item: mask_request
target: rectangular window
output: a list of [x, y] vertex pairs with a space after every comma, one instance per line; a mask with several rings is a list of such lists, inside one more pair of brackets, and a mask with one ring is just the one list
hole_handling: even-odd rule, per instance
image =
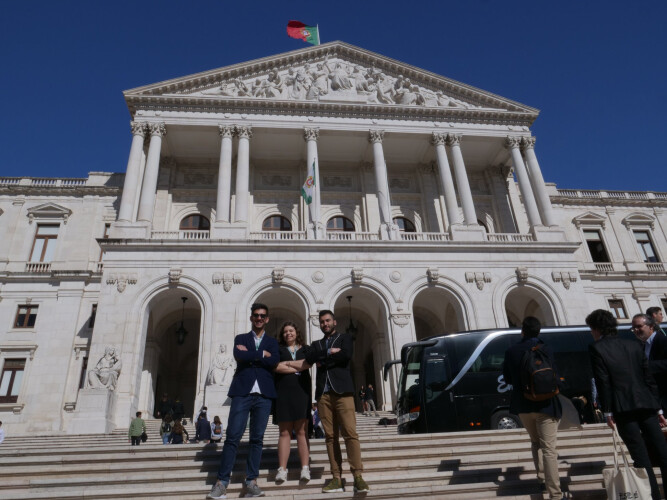
[[[105, 224], [104, 231], [102, 238], [104, 239], [108, 239], [109, 238], [109, 234], [110, 224]], [[100, 250], [100, 254], [99, 259], [100, 262], [103, 261], [104, 254], [104, 250]]]
[[51, 262], [53, 258], [59, 229], [59, 225], [38, 225], [34, 240], [30, 258], [30, 262]]
[[81, 373], [80, 374], [79, 389], [83, 389], [85, 385], [87, 369], [88, 362], [88, 358], [87, 356], [83, 358], [82, 363]]
[[16, 403], [17, 401], [25, 366], [25, 359], [5, 359], [5, 360], [0, 381], [0, 403]]
[[619, 320], [627, 320], [628, 316], [624, 306], [623, 300], [617, 299], [612, 299], [608, 300], [610, 312]]
[[607, 263], [610, 262], [599, 231], [597, 230], [584, 230], [583, 233], [593, 262], [603, 262]]
[[644, 262], [659, 262], [649, 235], [649, 231], [633, 231], [639, 253]]
[[97, 304], [93, 304], [91, 309], [91, 313], [88, 324], [88, 328], [93, 328], [95, 323], [97, 308]]
[[34, 305], [19, 305], [15, 319], [14, 328], [29, 328], [34, 327], [38, 310], [38, 306]]

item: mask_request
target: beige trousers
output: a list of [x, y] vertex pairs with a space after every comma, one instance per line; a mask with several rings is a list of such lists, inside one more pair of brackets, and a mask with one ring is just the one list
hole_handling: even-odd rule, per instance
[[340, 478], [342, 473], [342, 454], [338, 435], [342, 434], [345, 442], [347, 457], [352, 475], [357, 476], [363, 472], [360, 445], [356, 428], [356, 418], [354, 402], [354, 398], [352, 394], [339, 395], [333, 392], [327, 392], [321, 396], [318, 402], [318, 410], [325, 434], [325, 441], [332, 474], [334, 478]]
[[558, 468], [558, 456], [556, 448], [559, 420], [549, 415], [542, 413], [534, 412], [532, 413], [520, 413], [519, 418], [529, 434], [531, 442], [531, 449], [534, 463], [537, 473], [538, 479], [545, 484], [550, 500], [561, 500], [562, 498]]

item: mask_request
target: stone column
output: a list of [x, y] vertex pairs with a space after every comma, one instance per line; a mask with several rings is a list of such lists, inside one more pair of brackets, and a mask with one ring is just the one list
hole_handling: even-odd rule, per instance
[[320, 190], [320, 184], [321, 180], [319, 170], [319, 166], [317, 148], [317, 141], [319, 137], [319, 128], [304, 128], [304, 139], [307, 145], [307, 171], [312, 167], [314, 179], [315, 180], [312, 200], [308, 206], [309, 216], [309, 222], [307, 230], [308, 238], [319, 239], [323, 239], [323, 230], [320, 218], [320, 209], [321, 205]]
[[521, 138], [508, 136], [505, 142], [505, 146], [510, 150], [514, 169], [518, 179], [519, 186], [523, 200], [523, 203], [527, 213], [529, 224], [531, 228], [541, 224], [540, 218], [528, 175], [521, 154], [520, 149]]
[[369, 130], [369, 141], [373, 146], [374, 170], [378, 202], [380, 214], [381, 230], [382, 236], [387, 239], [398, 239], [393, 236], [394, 231], [391, 214], [386, 164], [384, 158], [382, 143], [384, 135], [384, 130]]
[[446, 152], [445, 145], [447, 138], [446, 134], [433, 132], [432, 137], [432, 143], [436, 148], [439, 175], [442, 194], [444, 195], [448, 221], [450, 227], [459, 222], [458, 214], [459, 213], [454, 184]]
[[534, 146], [536, 141], [536, 137], [524, 137], [521, 142], [522, 147], [526, 161], [526, 165], [529, 173], [532, 186], [542, 220], [542, 223], [546, 226], [557, 226], [552, 207], [537, 158], [534, 151]]
[[137, 220], [150, 223], [152, 222], [154, 208], [157, 188], [162, 137], [166, 135], [166, 128], [164, 123], [149, 123], [149, 130], [151, 137], [149, 147], [148, 155], [141, 192]]
[[131, 222], [133, 217], [136, 194], [140, 184], [140, 174], [141, 160], [145, 134], [147, 126], [146, 122], [137, 122], [131, 121], [131, 128], [133, 137], [127, 166], [119, 211], [118, 220], [125, 222]]
[[449, 134], [446, 141], [451, 150], [456, 181], [463, 211], [465, 225], [478, 225], [470, 187], [460, 146], [461, 135], [457, 135]]
[[235, 223], [248, 223], [248, 217], [249, 176], [249, 141], [252, 136], [252, 128], [249, 126], [238, 126], [236, 129], [239, 139], [236, 176], [235, 203], [235, 214], [234, 219]]
[[234, 126], [219, 125], [219, 133], [221, 137], [221, 148], [219, 166], [217, 195], [216, 208], [216, 222], [230, 222], [230, 216], [231, 193], [232, 145], [232, 137], [234, 130]]

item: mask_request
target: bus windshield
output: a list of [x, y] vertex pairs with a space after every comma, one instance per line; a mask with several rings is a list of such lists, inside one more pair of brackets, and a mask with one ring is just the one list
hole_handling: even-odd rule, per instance
[[398, 403], [400, 407], [407, 411], [416, 406], [419, 406], [420, 396], [419, 379], [422, 359], [422, 355], [424, 348], [423, 346], [415, 346], [408, 351], [406, 363], [402, 368], [398, 396]]

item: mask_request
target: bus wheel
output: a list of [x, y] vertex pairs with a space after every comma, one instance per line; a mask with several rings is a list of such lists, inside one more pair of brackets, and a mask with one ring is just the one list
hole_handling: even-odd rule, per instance
[[506, 410], [501, 410], [491, 415], [491, 429], [516, 429], [522, 427], [521, 423], [518, 417], [510, 413]]

